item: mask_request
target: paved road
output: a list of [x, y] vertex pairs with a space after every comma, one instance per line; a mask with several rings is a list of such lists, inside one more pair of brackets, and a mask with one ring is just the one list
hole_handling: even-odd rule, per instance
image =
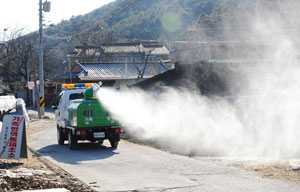
[[265, 192], [300, 191], [300, 186], [289, 184], [282, 181], [262, 177], [255, 173], [245, 171], [225, 165], [219, 162], [211, 162], [189, 157], [172, 154], [149, 147], [131, 143], [124, 141], [120, 142], [117, 150], [113, 150], [109, 147], [109, 143], [105, 141], [102, 146], [96, 144], [82, 143], [77, 151], [70, 151], [66, 145], [60, 146], [56, 144], [56, 130], [54, 128], [49, 130], [40, 132], [33, 135], [37, 140], [28, 144], [40, 154], [58, 165], [93, 188], [98, 191], [165, 191], [185, 192], [189, 191], [224, 192], [245, 192], [260, 191]]

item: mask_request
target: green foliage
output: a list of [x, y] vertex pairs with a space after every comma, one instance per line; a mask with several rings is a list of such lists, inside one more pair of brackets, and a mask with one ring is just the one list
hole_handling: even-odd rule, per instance
[[64, 20], [59, 24], [53, 27], [49, 27], [46, 31], [46, 34], [58, 37], [65, 37], [79, 33], [87, 29], [99, 35], [107, 31], [111, 33], [118, 39], [130, 39], [133, 37], [143, 39], [156, 39], [162, 36], [168, 37], [168, 39], [172, 39], [184, 31], [203, 13], [209, 15], [217, 8], [222, 5], [226, 5], [229, 3], [225, 0], [145, 0], [139, 0], [134, 6], [105, 22], [104, 21], [123, 7], [129, 4], [133, 0], [119, 0], [114, 2], [93, 11], [85, 15], [73, 17], [69, 21]]

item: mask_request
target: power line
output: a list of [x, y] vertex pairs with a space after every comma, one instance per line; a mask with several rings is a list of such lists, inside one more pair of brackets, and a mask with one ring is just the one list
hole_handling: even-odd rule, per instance
[[[139, 0], [133, 0], [131, 3], [127, 4], [127, 6], [121, 8], [117, 11], [108, 17], [103, 20], [104, 23], [106, 23], [113, 18], [119, 15], [126, 10], [134, 6]], [[81, 42], [88, 43], [86, 44], [91, 45], [91, 43], [85, 42], [78, 38], [76, 38], [77, 35], [83, 34], [83, 33], [87, 32], [96, 27], [99, 27], [103, 29], [103, 27], [99, 24], [95, 26], [85, 30], [71, 36], [73, 37], [70, 38], [74, 38], [75, 37], [75, 39], [79, 40]]]
[[107, 22], [111, 19], [119, 15], [124, 11], [134, 6], [139, 0], [134, 0], [126, 6], [120, 9], [109, 17], [104, 20], [104, 22]]

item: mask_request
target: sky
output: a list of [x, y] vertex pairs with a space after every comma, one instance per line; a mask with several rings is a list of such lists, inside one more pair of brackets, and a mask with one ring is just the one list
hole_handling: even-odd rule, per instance
[[[0, 29], [9, 28], [25, 28], [25, 30], [29, 32], [31, 31], [38, 30], [39, 24], [38, 10], [39, 8], [39, 0], [0, 0]], [[87, 13], [115, 0], [48, 0], [48, 2], [51, 2], [51, 11], [47, 13], [44, 13], [44, 24], [48, 25], [52, 24], [56, 24], [65, 19], [69, 19], [73, 16], [81, 15]]]

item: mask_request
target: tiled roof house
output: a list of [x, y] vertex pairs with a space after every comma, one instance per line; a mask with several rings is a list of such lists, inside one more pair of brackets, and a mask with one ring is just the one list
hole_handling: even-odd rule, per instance
[[127, 43], [108, 43], [100, 46], [91, 46], [85, 47], [81, 46], [77, 47], [77, 52], [68, 55], [71, 66], [71, 71], [56, 77], [55, 80], [62, 83], [69, 83], [71, 80], [73, 83], [80, 82], [97, 82], [102, 81], [104, 85], [107, 84], [111, 85], [119, 81], [127, 81], [134, 82], [138, 80], [145, 79], [152, 77], [165, 72], [171, 69], [169, 51], [165, 46], [157, 44]]

